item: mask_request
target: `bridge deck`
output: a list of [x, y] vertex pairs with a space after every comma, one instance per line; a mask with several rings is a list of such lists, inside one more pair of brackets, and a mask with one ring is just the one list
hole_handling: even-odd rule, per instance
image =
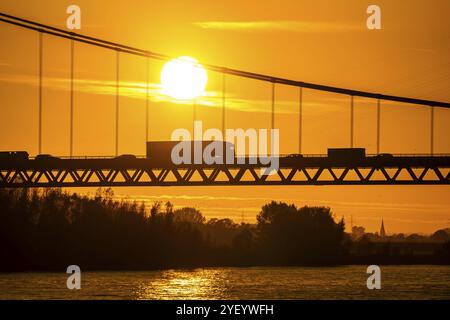
[[428, 185], [435, 184], [450, 185], [450, 156], [375, 156], [352, 160], [342, 160], [319, 156], [301, 157], [279, 157], [279, 171], [270, 176], [263, 175], [261, 168], [266, 167], [258, 163], [250, 164], [250, 158], [245, 158], [245, 164], [208, 165], [198, 164], [176, 166], [169, 163], [160, 163], [147, 159], [116, 159], [112, 158], [86, 159], [62, 159], [10, 161], [0, 161], [0, 187], [72, 187], [95, 186], [189, 186], [216, 185], [392, 185], [396, 184], [407, 185]]
[[[233, 164], [214, 164], [210, 165], [206, 164], [190, 164], [174, 165], [169, 162], [148, 159], [144, 158], [128, 159], [102, 158], [59, 158], [48, 160], [41, 160], [31, 159], [24, 161], [10, 161], [0, 160], [0, 170], [5, 169], [34, 169], [38, 170], [67, 169], [143, 169], [152, 168], [156, 169], [175, 168], [183, 169], [192, 168], [216, 168], [220, 167], [235, 168], [250, 167], [259, 168], [267, 166], [259, 163], [258, 159], [250, 157], [236, 158]], [[402, 156], [382, 157], [372, 156], [361, 159], [335, 159], [319, 155], [318, 156], [296, 157], [278, 157], [280, 168], [303, 167], [309, 168], [332, 167], [346, 167], [351, 166], [363, 168], [367, 168], [380, 166], [388, 168], [401, 166], [410, 167], [424, 167], [429, 166], [450, 167], [450, 155], [434, 156]], [[242, 160], [245, 163], [237, 163]]]

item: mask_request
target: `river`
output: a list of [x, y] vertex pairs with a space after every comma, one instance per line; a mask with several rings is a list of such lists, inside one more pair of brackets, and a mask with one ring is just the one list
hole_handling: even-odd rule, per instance
[[381, 290], [369, 290], [366, 286], [367, 277], [366, 266], [313, 267], [298, 267], [205, 268], [188, 270], [171, 270], [149, 271], [81, 272], [81, 290], [69, 290], [66, 286], [67, 273], [8, 273], [0, 274], [0, 299], [450, 299], [450, 266], [381, 266]]

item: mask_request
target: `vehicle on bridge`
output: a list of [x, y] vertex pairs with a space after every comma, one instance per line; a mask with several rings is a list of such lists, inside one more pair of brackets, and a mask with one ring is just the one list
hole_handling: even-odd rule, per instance
[[382, 154], [378, 154], [374, 157], [377, 158], [379, 160], [384, 160], [393, 159], [394, 157], [394, 155], [389, 153], [380, 153]]
[[137, 159], [136, 155], [130, 154], [123, 154], [121, 155], [120, 155], [114, 158], [114, 160], [129, 161], [133, 161]]
[[33, 159], [37, 162], [42, 163], [50, 163], [55, 162], [61, 160], [59, 157], [53, 156], [49, 154], [39, 154]]
[[366, 157], [365, 148], [329, 148], [328, 151], [328, 159], [335, 161], [355, 161], [364, 160]]
[[287, 155], [280, 155], [280, 159], [281, 163], [285, 164], [290, 165], [300, 164], [304, 162], [305, 158], [304, 155], [300, 154], [289, 154]]
[[[152, 164], [159, 165], [168, 165], [173, 164], [172, 157], [172, 149], [182, 141], [148, 141], [146, 151], [146, 157], [151, 160]], [[201, 163], [205, 163], [203, 158], [203, 154], [206, 148], [212, 144], [223, 144], [223, 149], [224, 151], [222, 155], [218, 154], [217, 156], [214, 149], [212, 155], [216, 159], [216, 163], [226, 163], [226, 155], [231, 153], [233, 156], [233, 161], [235, 157], [234, 146], [232, 143], [223, 141], [184, 141], [186, 144], [182, 151], [185, 151], [187, 147], [190, 151], [190, 155], [189, 159], [190, 164], [194, 164], [195, 160], [194, 155], [196, 150], [200, 147], [201, 155]], [[179, 156], [183, 156], [182, 152]], [[216, 148], [221, 146], [217, 145]]]
[[302, 159], [305, 157], [301, 154], [290, 154], [288, 155], [284, 158], [293, 159]]
[[24, 151], [1, 151], [0, 154], [0, 161], [25, 161], [29, 159], [29, 155], [28, 152]]

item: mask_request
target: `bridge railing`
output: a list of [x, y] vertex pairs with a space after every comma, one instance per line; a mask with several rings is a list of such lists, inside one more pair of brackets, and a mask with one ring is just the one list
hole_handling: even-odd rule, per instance
[[[386, 155], [396, 157], [449, 157], [450, 155], [449, 153], [433, 153], [435, 154], [427, 153], [413, 153], [391, 154], [374, 154], [370, 153], [365, 155], [368, 157], [373, 157], [382, 156]], [[66, 160], [84, 160], [107, 159], [116, 159], [121, 157], [119, 156], [111, 155], [107, 156], [103, 155], [97, 156], [55, 156], [55, 158]], [[326, 154], [293, 154], [295, 153], [287, 154], [278, 154], [277, 157], [283, 158], [287, 157], [319, 158], [325, 158], [329, 156]], [[148, 159], [146, 155], [132, 155], [137, 159]], [[236, 155], [236, 157], [257, 157], [260, 155]], [[33, 161], [37, 157], [33, 156], [28, 158]]]

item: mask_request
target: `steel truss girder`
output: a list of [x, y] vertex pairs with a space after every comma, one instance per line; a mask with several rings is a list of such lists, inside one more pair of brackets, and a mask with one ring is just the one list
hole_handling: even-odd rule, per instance
[[99, 169], [83, 168], [79, 169], [69, 168], [16, 168], [0, 169], [0, 187], [4, 188], [25, 187], [91, 187], [138, 186], [185, 186], [234, 185], [450, 185], [450, 168], [434, 166], [415, 167], [407, 166], [385, 167], [381, 166], [371, 167], [339, 166], [301, 167], [297, 166], [287, 167], [282, 167], [272, 175], [263, 175], [259, 167], [246, 165], [242, 166], [213, 166], [203, 167], [194, 165], [190, 167], [150, 168], [107, 168]]

